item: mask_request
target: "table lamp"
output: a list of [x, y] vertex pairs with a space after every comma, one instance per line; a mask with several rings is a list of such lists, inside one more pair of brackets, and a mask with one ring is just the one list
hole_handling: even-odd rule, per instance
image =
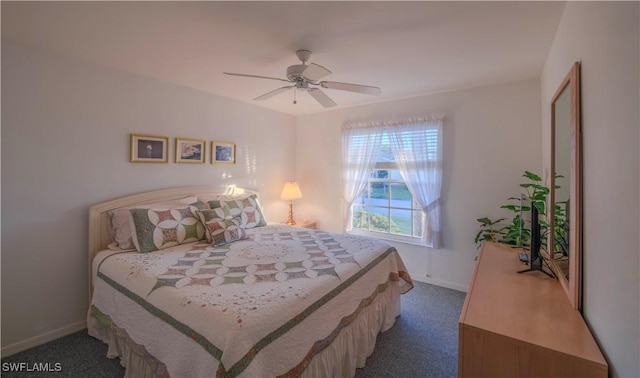
[[281, 200], [289, 200], [289, 212], [288, 219], [286, 223], [288, 225], [295, 225], [296, 223], [293, 218], [293, 200], [303, 198], [299, 187], [297, 183], [293, 181], [286, 183], [285, 184], [282, 190], [281, 195]]

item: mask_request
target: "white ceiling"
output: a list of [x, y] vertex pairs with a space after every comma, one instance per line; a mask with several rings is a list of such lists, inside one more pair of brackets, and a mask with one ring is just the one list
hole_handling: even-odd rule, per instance
[[299, 92], [294, 106], [292, 90], [259, 103], [251, 99], [287, 84], [273, 80], [226, 76], [223, 71], [284, 78], [287, 65], [300, 64], [294, 52], [299, 49], [313, 50], [311, 61], [329, 69], [334, 73], [322, 79], [376, 86], [383, 90], [379, 97], [328, 89], [323, 90], [341, 107], [538, 77], [554, 37], [565, 3], [548, 1], [532, 2], [425, 2], [361, 2], [357, 1], [301, 2], [14, 2], [2, 1], [2, 40], [72, 56], [84, 60], [296, 115], [325, 111], [309, 94]]

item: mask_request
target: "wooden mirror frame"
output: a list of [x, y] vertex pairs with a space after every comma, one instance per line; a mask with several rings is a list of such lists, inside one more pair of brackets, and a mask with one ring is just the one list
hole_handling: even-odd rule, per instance
[[[551, 155], [550, 164], [550, 188], [548, 210], [549, 217], [548, 221], [549, 225], [548, 245], [551, 265], [567, 295], [572, 306], [577, 310], [581, 310], [581, 287], [582, 279], [581, 275], [582, 255], [582, 201], [581, 132], [580, 64], [576, 61], [551, 100], [551, 125], [550, 132], [551, 140], [550, 151]], [[570, 144], [570, 174], [569, 181], [570, 185], [569, 228], [569, 275], [568, 279], [555, 261], [554, 254], [555, 198], [555, 171], [556, 167], [555, 160], [555, 150], [556, 144], [555, 135], [556, 129], [555, 120], [556, 112], [555, 105], [557, 100], [566, 88], [570, 90], [571, 131]]]

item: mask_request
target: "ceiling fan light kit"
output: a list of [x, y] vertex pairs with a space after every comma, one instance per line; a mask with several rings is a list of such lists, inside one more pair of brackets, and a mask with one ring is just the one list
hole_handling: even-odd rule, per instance
[[[356, 84], [326, 81], [317, 81], [333, 72], [326, 68], [314, 63], [307, 63], [311, 55], [311, 51], [307, 50], [299, 50], [295, 52], [297, 56], [303, 64], [292, 65], [287, 68], [286, 73], [287, 79], [256, 75], [245, 74], [226, 72], [223, 74], [237, 76], [277, 80], [292, 83], [293, 85], [285, 86], [266, 93], [253, 99], [259, 101], [268, 99], [291, 89], [305, 91], [311, 95], [316, 101], [326, 108], [332, 107], [338, 105], [319, 88], [334, 89], [370, 95], [377, 95], [381, 94], [381, 89], [377, 87]], [[297, 103], [294, 92], [294, 99], [293, 104]]]

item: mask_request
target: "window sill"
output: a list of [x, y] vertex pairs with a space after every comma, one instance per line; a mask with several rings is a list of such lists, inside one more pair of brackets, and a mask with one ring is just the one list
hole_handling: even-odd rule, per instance
[[392, 242], [397, 242], [428, 248], [425, 244], [421, 242], [419, 238], [416, 238], [398, 235], [367, 231], [362, 230], [358, 229], [354, 229], [347, 233], [351, 234], [370, 237], [387, 241]]

